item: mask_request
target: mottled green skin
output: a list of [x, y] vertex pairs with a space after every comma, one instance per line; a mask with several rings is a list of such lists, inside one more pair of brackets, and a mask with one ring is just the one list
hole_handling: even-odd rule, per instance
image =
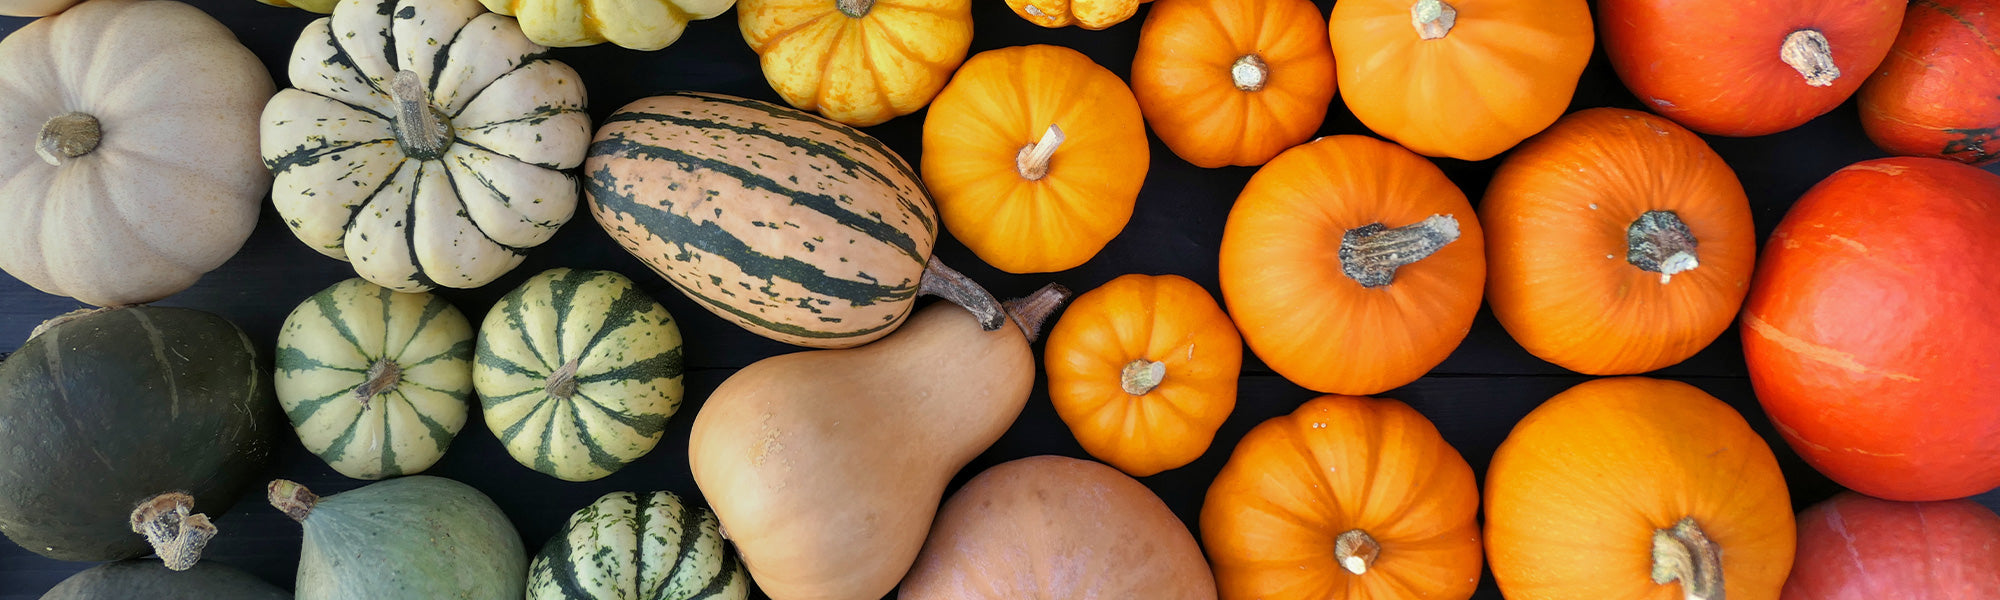
[[527, 561], [521, 538], [499, 507], [477, 489], [452, 480], [428, 476], [410, 476], [376, 483], [320, 500], [303, 522], [304, 538], [296, 584], [298, 600], [519, 600], [524, 597]]
[[83, 571], [65, 580], [43, 596], [40, 600], [100, 600], [123, 599], [146, 600], [288, 600], [292, 594], [240, 570], [210, 561], [204, 561], [187, 571], [179, 572], [168, 570], [156, 559], [135, 559], [102, 565]]

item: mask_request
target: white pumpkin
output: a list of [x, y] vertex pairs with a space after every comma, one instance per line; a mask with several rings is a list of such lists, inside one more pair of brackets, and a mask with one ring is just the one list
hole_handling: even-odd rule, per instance
[[735, 0], [480, 0], [493, 12], [516, 17], [529, 38], [537, 44], [560, 47], [586, 46], [609, 42], [625, 48], [641, 50], [659, 50], [677, 41], [691, 21], [710, 19], [734, 6]]
[[235, 254], [253, 230], [270, 177], [256, 157], [257, 111], [274, 90], [268, 70], [225, 27], [195, 7], [171, 1], [99, 0], [26, 25], [0, 43], [0, 269], [40, 290], [107, 307], [157, 300], [184, 289]]
[[330, 16], [309, 24], [293, 50], [288, 74], [295, 88], [280, 91], [263, 110], [262, 146], [265, 163], [277, 176], [271, 198], [287, 224], [300, 239], [328, 256], [351, 261], [362, 278], [396, 291], [413, 292], [437, 287], [472, 288], [493, 281], [520, 263], [526, 250], [547, 241], [573, 214], [578, 194], [577, 179], [565, 171], [581, 164], [592, 133], [582, 83], [572, 68], [544, 56], [546, 49], [527, 40], [513, 19], [485, 12], [478, 0], [341, 0]]

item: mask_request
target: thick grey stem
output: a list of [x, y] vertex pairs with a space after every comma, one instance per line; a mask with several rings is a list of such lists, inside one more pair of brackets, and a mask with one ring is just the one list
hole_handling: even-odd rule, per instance
[[1365, 574], [1374, 561], [1379, 557], [1381, 550], [1378, 542], [1361, 529], [1353, 529], [1339, 535], [1335, 541], [1335, 557], [1343, 569], [1355, 575]]
[[1248, 92], [1260, 91], [1266, 84], [1269, 74], [1269, 65], [1255, 53], [1242, 56], [1233, 63], [1231, 69], [1232, 82], [1237, 89]]
[[1460, 227], [1455, 217], [1448, 215], [1434, 215], [1417, 223], [1392, 229], [1380, 223], [1376, 223], [1352, 229], [1345, 234], [1338, 254], [1344, 273], [1361, 285], [1371, 288], [1389, 285], [1399, 268], [1424, 259], [1460, 237]]
[[1644, 213], [1627, 228], [1628, 263], [1643, 270], [1660, 273], [1660, 280], [1663, 285], [1668, 283], [1674, 275], [1699, 267], [1697, 251], [1698, 240], [1675, 212], [1654, 210]]
[[580, 364], [581, 356], [563, 364], [547, 377], [545, 381], [545, 389], [550, 396], [558, 400], [568, 400], [577, 392], [576, 374]]
[[1000, 302], [987, 291], [969, 278], [945, 265], [933, 256], [926, 266], [918, 291], [919, 295], [934, 295], [965, 308], [977, 318], [985, 331], [993, 331], [1004, 325], [1007, 318]]
[[1657, 584], [1664, 585], [1677, 581], [1681, 584], [1684, 600], [1726, 600], [1721, 559], [1722, 550], [1706, 537], [1705, 533], [1691, 517], [1685, 517], [1670, 528], [1655, 530], [1653, 541], [1651, 580]]
[[1058, 126], [1051, 124], [1045, 131], [1039, 141], [1023, 147], [1017, 154], [1016, 163], [1018, 172], [1022, 177], [1031, 181], [1042, 180], [1048, 173], [1053, 155], [1065, 140], [1065, 135]]
[[186, 571], [198, 562], [205, 547], [218, 531], [204, 514], [193, 513], [193, 498], [184, 492], [167, 492], [149, 499], [137, 506], [129, 518], [132, 531], [143, 535], [167, 568], [176, 571]]
[[857, 19], [862, 18], [870, 12], [875, 0], [836, 0], [835, 4], [837, 9], [843, 14], [848, 17]]
[[50, 118], [40, 130], [36, 145], [36, 152], [44, 161], [53, 166], [60, 166], [64, 161], [89, 154], [98, 146], [102, 139], [101, 124], [94, 116], [80, 112], [70, 112]]
[[1797, 70], [1809, 85], [1817, 87], [1829, 86], [1840, 77], [1841, 73], [1833, 58], [1829, 40], [1819, 30], [1805, 29], [1793, 32], [1786, 37], [1780, 49], [1780, 57], [1783, 62]]
[[288, 480], [278, 479], [267, 484], [267, 499], [271, 505], [295, 521], [304, 523], [321, 498], [300, 484]]
[[1433, 40], [1446, 37], [1455, 23], [1456, 11], [1454, 7], [1440, 0], [1418, 0], [1411, 6], [1412, 23], [1422, 40]]
[[396, 72], [392, 84], [392, 95], [398, 106], [398, 115], [395, 121], [395, 131], [400, 145], [408, 156], [422, 160], [434, 160], [443, 156], [456, 140], [448, 117], [434, 107], [420, 76], [416, 72], [405, 70]]
[[1050, 283], [1027, 296], [1007, 301], [1003, 305], [1006, 314], [1015, 322], [1029, 342], [1035, 342], [1047, 320], [1070, 296], [1070, 291], [1058, 284]]
[[1136, 396], [1144, 395], [1155, 389], [1163, 382], [1165, 374], [1165, 366], [1163, 362], [1140, 359], [1129, 363], [1121, 370], [1121, 387], [1126, 393]]
[[394, 362], [385, 357], [372, 364], [366, 374], [366, 379], [362, 385], [356, 388], [355, 393], [364, 409], [368, 407], [374, 398], [396, 388], [401, 382], [402, 368]]

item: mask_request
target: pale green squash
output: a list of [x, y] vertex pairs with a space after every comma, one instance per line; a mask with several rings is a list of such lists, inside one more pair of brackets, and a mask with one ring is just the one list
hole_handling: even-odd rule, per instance
[[521, 600], [524, 596], [527, 560], [521, 538], [501, 509], [477, 489], [452, 480], [428, 476], [413, 476], [375, 483], [322, 499], [294, 481], [273, 480], [267, 489], [271, 504], [303, 526], [304, 531], [295, 588], [297, 600]]

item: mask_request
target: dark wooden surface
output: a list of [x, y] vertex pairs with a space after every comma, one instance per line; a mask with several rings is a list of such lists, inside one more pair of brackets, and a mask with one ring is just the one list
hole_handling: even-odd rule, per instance
[[[511, 517], [533, 553], [576, 510], [608, 491], [666, 489], [698, 497], [686, 461], [687, 430], [704, 397], [738, 367], [794, 348], [760, 338], [708, 314], [620, 249], [582, 213], [549, 242], [531, 252], [522, 266], [485, 288], [439, 291], [477, 322], [495, 299], [537, 272], [559, 266], [616, 270], [634, 278], [678, 318], [688, 345], [687, 401], [654, 452], [608, 478], [588, 483], [566, 483], [534, 472], [511, 461], [476, 414], [432, 474], [462, 480], [489, 494]], [[1178, 273], [1218, 292], [1216, 259], [1225, 216], [1251, 168], [1197, 169], [1180, 160], [1154, 138], [1151, 169], [1131, 223], [1096, 259], [1057, 275], [1009, 275], [989, 268], [947, 235], [937, 254], [1002, 297], [1018, 296], [1052, 280], [1082, 292], [1124, 273]], [[1484, 310], [1466, 341], [1449, 359], [1418, 382], [1382, 395], [1406, 401], [1431, 419], [1480, 474], [1514, 423], [1546, 398], [1587, 379], [1534, 358], [1513, 342]], [[697, 89], [777, 101], [736, 29], [734, 12], [693, 25], [676, 45], [650, 54], [605, 46], [554, 52], [583, 75], [596, 119], [635, 99], [670, 90]], [[259, 226], [238, 255], [192, 288], [159, 303], [213, 311], [237, 323], [268, 350], [285, 315], [304, 297], [354, 274], [347, 264], [321, 256], [293, 238], [266, 202]], [[1761, 240], [1779, 220], [1792, 201], [1821, 178], [1848, 163], [1882, 155], [1862, 134], [1852, 103], [1790, 132], [1750, 139], [1709, 138], [1710, 143], [1735, 168], [1748, 193]], [[1206, 454], [1189, 466], [1142, 479], [1193, 529], [1206, 488], [1238, 439], [1258, 422], [1288, 412], [1315, 394], [1281, 379], [1247, 352], [1238, 405]], [[1840, 489], [1802, 463], [1772, 432], [1751, 394], [1735, 329], [1695, 357], [1653, 375], [1689, 382], [1732, 404], [1769, 440], [1781, 460], [1796, 508], [1821, 500]], [[217, 523], [223, 531], [206, 555], [290, 588], [299, 549], [299, 528], [253, 495]], [[1075, 48], [1126, 77], [1146, 8], [1135, 19], [1105, 31], [1042, 30], [1013, 15], [998, 0], [976, 0], [973, 51], [1045, 42]], [[300, 29], [317, 15], [243, 0], [194, 0], [232, 29], [270, 67], [281, 88], [285, 85], [284, 64]], [[1003, 439], [959, 474], [952, 488], [990, 465], [1040, 453], [1086, 457], [1058, 419], [1039, 385], [1025, 412]], [[81, 305], [70, 299], [46, 295], [0, 274], [0, 352], [18, 347], [36, 323]], [[6, 542], [0, 545], [0, 600], [30, 600], [87, 564], [51, 561]], [[301, 481], [323, 495], [364, 485], [336, 474], [286, 433], [278, 475]], [[1598, 52], [1582, 79], [1571, 110], [1599, 106], [1639, 107]], [[914, 163], [918, 157], [923, 112], [868, 129]], [[1435, 161], [1476, 203], [1499, 159], [1474, 163], [1443, 159]], [[1336, 100], [1321, 134], [1371, 134]], [[1500, 599], [1488, 574], [1475, 598]], [[0, 17], [0, 32], [11, 33], [29, 20]], [[2000, 491], [1978, 497], [1989, 507], [2000, 506]]]

